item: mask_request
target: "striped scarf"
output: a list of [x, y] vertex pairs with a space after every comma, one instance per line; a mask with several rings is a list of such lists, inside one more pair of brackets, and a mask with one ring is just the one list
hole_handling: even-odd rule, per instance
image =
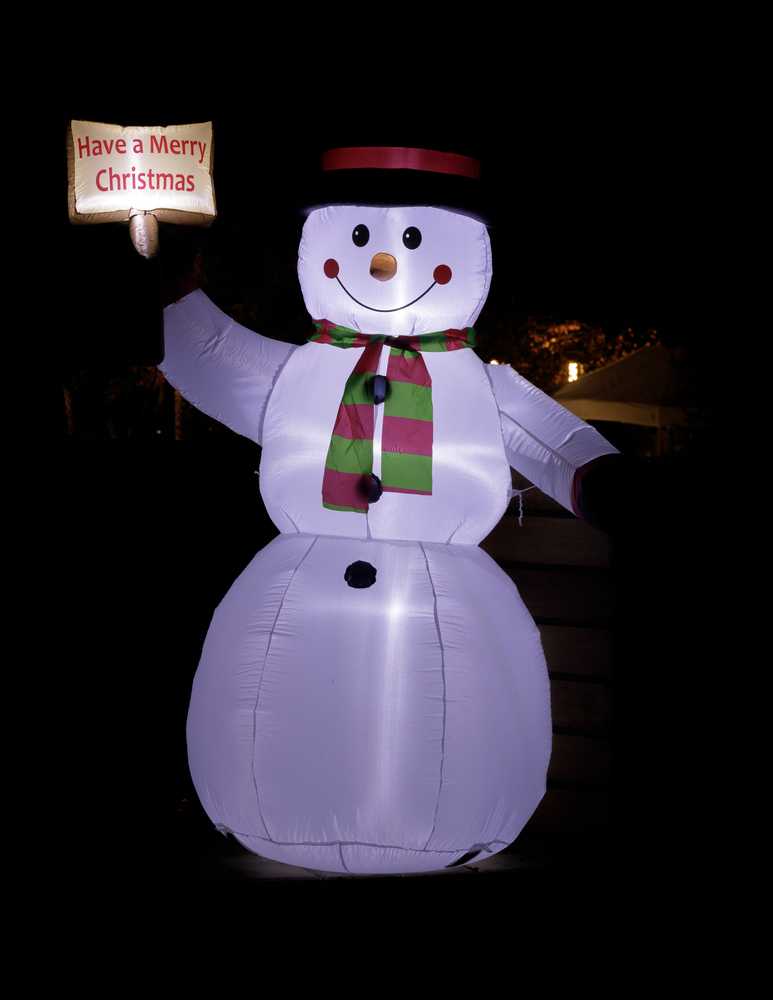
[[[315, 323], [316, 333], [309, 336], [308, 341], [342, 348], [365, 347], [346, 383], [327, 455], [322, 488], [323, 506], [335, 510], [365, 513], [382, 491], [426, 495], [432, 494], [432, 460], [433, 426], [432, 383], [421, 352], [454, 351], [476, 345], [474, 329], [453, 330], [414, 337], [368, 336], [323, 320]], [[374, 404], [384, 404], [380, 481], [373, 473]], [[381, 349], [385, 343], [391, 345], [386, 378], [377, 374]]]

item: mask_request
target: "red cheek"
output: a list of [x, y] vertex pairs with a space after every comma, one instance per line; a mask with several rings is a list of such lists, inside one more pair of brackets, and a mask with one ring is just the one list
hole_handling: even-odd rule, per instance
[[443, 285], [449, 283], [452, 277], [452, 270], [446, 265], [440, 265], [435, 268], [433, 275], [434, 281], [438, 284]]
[[337, 261], [331, 258], [326, 261], [324, 265], [324, 272], [327, 277], [331, 279], [336, 278], [339, 272], [339, 266]]

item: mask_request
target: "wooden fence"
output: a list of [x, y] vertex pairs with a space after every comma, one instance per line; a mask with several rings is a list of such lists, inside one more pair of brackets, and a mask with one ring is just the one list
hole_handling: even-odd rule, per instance
[[[553, 726], [553, 750], [548, 776], [547, 793], [524, 832], [606, 843], [611, 839], [612, 724], [612, 625], [613, 595], [611, 539], [575, 517], [535, 487], [523, 493], [523, 520], [519, 526], [519, 499], [515, 496], [504, 518], [481, 545], [512, 578], [540, 630], [550, 676]], [[532, 484], [514, 471], [513, 487], [524, 490]]]

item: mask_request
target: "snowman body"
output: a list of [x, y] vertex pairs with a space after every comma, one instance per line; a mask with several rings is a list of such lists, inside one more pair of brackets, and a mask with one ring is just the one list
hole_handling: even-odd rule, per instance
[[[471, 349], [422, 354], [432, 383], [431, 494], [386, 490], [363, 511], [332, 509], [322, 503], [323, 473], [344, 386], [364, 348], [312, 342], [298, 348], [260, 337], [234, 324], [197, 291], [167, 310], [165, 375], [192, 403], [262, 444], [261, 493], [280, 535], [256, 555], [215, 611], [194, 682], [188, 721], [189, 767], [203, 806], [217, 827], [262, 856], [315, 869], [356, 873], [403, 873], [434, 870], [501, 850], [514, 840], [543, 797], [551, 745], [549, 681], [539, 634], [511, 579], [478, 547], [507, 507], [511, 464], [569, 507], [572, 477], [579, 465], [614, 450], [602, 437], [505, 367], [484, 365]], [[472, 326], [485, 300], [492, 270], [488, 234], [480, 222], [439, 209], [337, 206], [316, 211], [307, 219], [299, 255], [299, 276], [310, 316], [370, 336], [413, 337]], [[352, 587], [345, 578], [348, 566], [366, 562], [376, 573], [370, 587]], [[372, 469], [381, 473], [383, 417], [374, 407]], [[383, 344], [378, 370], [386, 372], [390, 344]]]

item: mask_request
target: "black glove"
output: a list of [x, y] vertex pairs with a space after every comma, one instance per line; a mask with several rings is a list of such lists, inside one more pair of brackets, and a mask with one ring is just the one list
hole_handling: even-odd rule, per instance
[[576, 504], [582, 518], [593, 527], [611, 535], [617, 535], [632, 529], [644, 515], [648, 496], [652, 485], [649, 466], [640, 466], [624, 456], [618, 454], [603, 457], [590, 465], [587, 471], [580, 470], [581, 477], [576, 485]]

